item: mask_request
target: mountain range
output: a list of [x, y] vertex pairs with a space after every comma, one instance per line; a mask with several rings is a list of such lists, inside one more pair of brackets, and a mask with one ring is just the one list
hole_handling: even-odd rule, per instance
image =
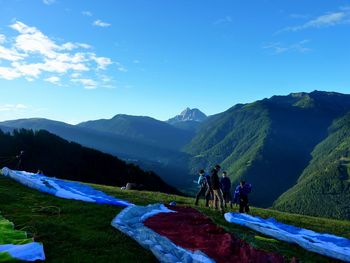
[[[19, 128], [46, 129], [66, 139], [107, 152], [139, 165], [148, 170], [154, 170], [167, 182], [181, 189], [196, 189], [193, 183], [198, 170], [204, 168], [208, 171], [214, 165], [218, 163], [226, 170], [234, 186], [242, 179], [254, 184], [250, 203], [263, 207], [272, 207], [285, 211], [339, 218], [350, 218], [350, 211], [344, 208], [348, 203], [349, 181], [347, 165], [348, 160], [347, 135], [349, 119], [347, 114], [350, 110], [350, 95], [331, 92], [314, 91], [310, 93], [293, 93], [286, 96], [277, 96], [245, 104], [238, 104], [224, 112], [208, 117], [197, 109], [187, 109], [179, 115], [164, 122], [147, 117], [138, 116], [118, 115], [112, 118], [85, 122], [77, 125], [71, 125], [39, 119], [20, 120], [1, 122], [0, 126]], [[326, 208], [316, 204], [320, 197], [315, 196], [324, 194]], [[344, 147], [344, 151], [339, 151], [339, 147]]]
[[[31, 172], [35, 172], [39, 169], [48, 175], [70, 180], [80, 180], [85, 182], [116, 186], [124, 186], [128, 183], [142, 184], [144, 189], [155, 191], [162, 191], [168, 193], [179, 193], [175, 188], [171, 187], [165, 183], [154, 172], [146, 172], [142, 170], [134, 164], [129, 164], [111, 155], [89, 148], [83, 147], [76, 143], [67, 141], [59, 137], [44, 130], [37, 131], [21, 129], [16, 130], [12, 133], [5, 133], [0, 130], [0, 165], [10, 167], [8, 168], [23, 169]], [[17, 156], [22, 152], [20, 160]]]

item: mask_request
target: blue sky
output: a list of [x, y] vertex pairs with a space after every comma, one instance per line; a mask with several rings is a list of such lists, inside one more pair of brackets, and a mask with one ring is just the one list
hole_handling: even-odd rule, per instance
[[225, 110], [237, 103], [249, 102], [267, 97], [302, 91], [323, 90], [350, 93], [350, 1], [324, 0], [313, 1], [307, 0], [274, 1], [270, 0], [242, 1], [174, 0], [95, 1], [41, 0], [0, 0], [0, 120], [33, 117], [42, 117], [74, 123], [92, 119], [109, 118], [119, 113], [150, 116], [163, 121], [177, 114], [186, 107], [197, 107], [207, 114], [214, 114]]

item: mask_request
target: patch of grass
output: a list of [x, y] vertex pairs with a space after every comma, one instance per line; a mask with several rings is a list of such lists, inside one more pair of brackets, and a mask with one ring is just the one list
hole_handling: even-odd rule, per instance
[[[48, 262], [156, 262], [154, 256], [131, 239], [109, 225], [113, 218], [120, 212], [121, 208], [104, 205], [99, 205], [70, 200], [61, 199], [32, 190], [8, 179], [0, 177], [0, 210], [4, 217], [14, 222], [16, 229], [28, 231], [29, 235], [34, 237], [36, 241], [43, 242]], [[256, 238], [257, 232], [226, 222], [220, 214], [203, 206], [198, 206], [198, 210], [210, 217], [213, 221], [238, 237], [244, 239], [255, 247], [268, 251], [273, 251], [282, 254], [288, 258], [296, 257], [302, 262], [337, 262], [327, 258], [307, 251], [296, 245], [288, 244], [284, 242], [266, 242], [263, 238], [269, 238], [259, 234], [262, 238]], [[332, 233], [350, 238], [350, 222], [303, 216], [279, 212], [273, 210], [252, 208], [252, 214], [264, 217], [274, 217], [280, 221], [318, 231]], [[154, 192], [125, 191], [118, 188], [109, 186], [93, 185], [95, 187], [109, 194], [132, 202], [139, 205], [145, 205], [153, 203], [163, 203], [167, 204], [171, 201], [175, 201], [180, 205], [192, 206], [194, 199], [185, 197]]]

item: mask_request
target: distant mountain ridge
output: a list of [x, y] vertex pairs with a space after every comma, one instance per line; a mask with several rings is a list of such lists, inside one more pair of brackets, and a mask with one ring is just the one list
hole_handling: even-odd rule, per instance
[[160, 121], [150, 117], [140, 116], [134, 116], [121, 114], [109, 119], [103, 119], [85, 122], [78, 124], [77, 126], [118, 135], [127, 137], [131, 139], [166, 149], [179, 150], [192, 139], [192, 134], [183, 129], [179, 129], [165, 122]]
[[[188, 185], [190, 180], [187, 171], [187, 154], [180, 152], [178, 148], [182, 147], [186, 143], [193, 137], [193, 133], [187, 132], [176, 128], [166, 123], [162, 122], [146, 117], [142, 117], [121, 115], [116, 116], [132, 120], [130, 126], [124, 124], [124, 127], [128, 127], [126, 133], [111, 132], [94, 129], [77, 125], [72, 125], [62, 122], [39, 118], [22, 119], [0, 122], [0, 126], [5, 131], [11, 131], [15, 129], [21, 129], [46, 130], [67, 140], [75, 142], [87, 147], [93, 148], [113, 155], [130, 162], [135, 163], [144, 169], [154, 171], [164, 180], [171, 185], [182, 188], [184, 185]], [[140, 127], [144, 120], [151, 127], [161, 127], [164, 134], [159, 134], [160, 130], [155, 132], [160, 136], [158, 138], [152, 137], [165, 144], [158, 146], [155, 142], [151, 142], [149, 137], [143, 138], [135, 138], [135, 134], [142, 134], [154, 136], [149, 130]], [[106, 123], [106, 131], [110, 128]]]

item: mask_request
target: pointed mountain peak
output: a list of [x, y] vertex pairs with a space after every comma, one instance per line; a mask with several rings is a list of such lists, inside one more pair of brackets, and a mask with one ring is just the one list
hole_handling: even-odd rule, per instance
[[168, 120], [167, 122], [171, 124], [178, 123], [178, 122], [193, 121], [200, 122], [204, 121], [207, 117], [205, 114], [198, 109], [196, 108], [191, 109], [191, 108], [188, 107], [180, 113], [180, 115], [175, 116], [175, 117]]

